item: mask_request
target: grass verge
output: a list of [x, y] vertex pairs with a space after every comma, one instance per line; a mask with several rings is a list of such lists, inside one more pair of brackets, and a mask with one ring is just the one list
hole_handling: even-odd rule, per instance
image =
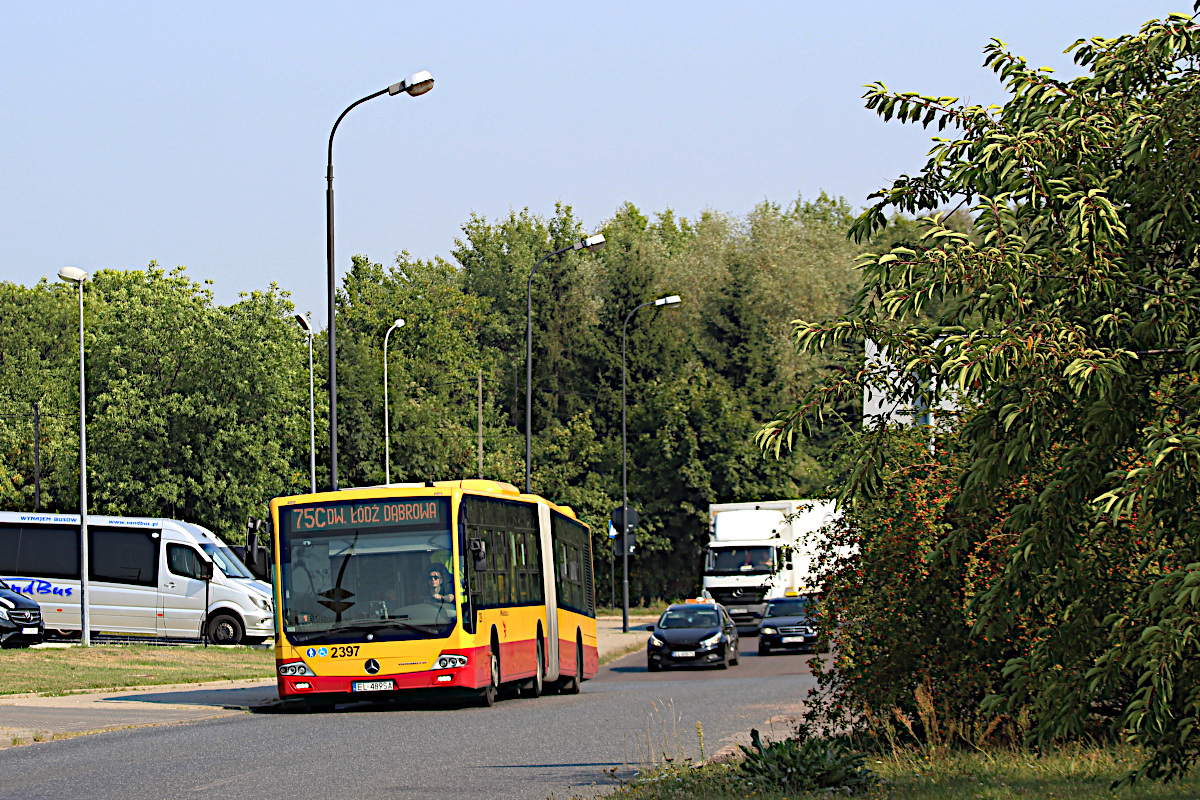
[[[997, 750], [930, 755], [919, 751], [900, 751], [892, 755], [869, 757], [867, 764], [883, 781], [864, 796], [876, 800], [1029, 800], [1036, 797], [1066, 800], [1189, 800], [1200, 797], [1200, 778], [1194, 777], [1169, 784], [1141, 782], [1129, 789], [1111, 790], [1109, 785], [1142, 759], [1133, 748], [1076, 746], [1041, 756], [1019, 751]], [[736, 762], [689, 768], [674, 762], [645, 772], [605, 797], [635, 800], [700, 800], [780, 800], [810, 796], [804, 793], [752, 789], [740, 780]], [[844, 796], [836, 792], [816, 792], [813, 797]]]
[[86, 648], [0, 650], [0, 695], [34, 692], [53, 694], [63, 694], [85, 689], [127, 687], [253, 678], [268, 678], [274, 675], [274, 651], [237, 647], [170, 647], [139, 645], [105, 645]]
[[622, 649], [611, 652], [603, 656], [599, 660], [599, 665], [602, 666], [614, 660], [646, 648], [645, 640], [630, 643]]

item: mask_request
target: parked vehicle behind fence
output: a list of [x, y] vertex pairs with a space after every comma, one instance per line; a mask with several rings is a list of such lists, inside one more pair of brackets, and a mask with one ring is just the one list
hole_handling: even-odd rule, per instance
[[[206, 625], [210, 640], [217, 644], [259, 643], [274, 635], [274, 619], [270, 585], [255, 579], [221, 539], [203, 527], [178, 520], [88, 515], [90, 632], [94, 633], [199, 640]], [[13, 590], [39, 603], [47, 630], [70, 638], [81, 632], [80, 575], [80, 520], [78, 515], [10, 512], [0, 512], [0, 576]], [[216, 564], [207, 593], [201, 570], [201, 561]]]

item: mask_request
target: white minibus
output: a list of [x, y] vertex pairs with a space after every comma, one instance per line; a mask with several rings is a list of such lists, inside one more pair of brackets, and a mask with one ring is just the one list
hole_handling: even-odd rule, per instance
[[[210, 641], [219, 644], [256, 644], [275, 636], [271, 585], [255, 579], [222, 540], [200, 525], [169, 519], [88, 515], [89, 565], [88, 601], [91, 633], [201, 639], [206, 624]], [[80, 577], [80, 521], [78, 515], [0, 511], [0, 576], [12, 589], [39, 603], [47, 632], [73, 637], [81, 631]], [[215, 563], [205, 605], [206, 591], [201, 560]]]

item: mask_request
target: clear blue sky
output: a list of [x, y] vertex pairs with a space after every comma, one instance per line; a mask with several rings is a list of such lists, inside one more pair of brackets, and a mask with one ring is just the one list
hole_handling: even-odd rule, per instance
[[894, 89], [996, 102], [1004, 98], [995, 76], [981, 68], [981, 50], [991, 37], [1000, 38], [1036, 66], [1051, 66], [1067, 77], [1077, 74], [1062, 50], [1077, 38], [1133, 32], [1146, 20], [1190, 8], [1190, 3], [1015, 0], [1006, 3], [644, 2], [577, 3], [560, 1], [497, 3], [115, 3], [9, 2], [0, 28], [0, 174], [0, 279], [30, 284], [68, 264], [88, 269], [186, 265], [194, 280], [211, 279], [218, 303], [275, 281], [291, 291], [298, 306], [324, 324], [324, 177], [326, 144], [332, 122], [347, 104], [423, 68], [435, 74], [436, 88], [424, 97], [381, 97], [356, 109], [342, 122], [335, 145], [338, 268], [359, 252], [386, 263], [401, 249], [423, 258], [448, 255], [472, 211], [493, 219], [523, 208], [550, 215], [557, 200], [570, 204], [589, 227], [596, 227], [626, 200], [651, 213], [670, 207], [687, 217], [709, 209], [741, 215], [765, 198], [784, 203], [825, 190], [861, 207], [870, 192], [922, 164], [930, 133], [881, 121], [861, 106], [862, 84], [879, 79]]

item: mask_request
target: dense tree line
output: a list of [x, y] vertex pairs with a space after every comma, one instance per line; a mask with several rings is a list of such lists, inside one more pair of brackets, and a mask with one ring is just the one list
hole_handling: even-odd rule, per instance
[[[765, 201], [742, 219], [709, 212], [694, 220], [622, 206], [602, 227], [609, 245], [597, 253], [573, 253], [543, 264], [534, 280], [533, 490], [574, 508], [596, 533], [597, 591], [608, 600], [606, 521], [621, 492], [621, 332], [626, 316], [636, 305], [670, 293], [683, 296], [681, 307], [638, 311], [628, 327], [629, 495], [643, 519], [631, 583], [634, 598], [675, 597], [695, 592], [708, 503], [820, 494], [831, 479], [822, 457], [833, 440], [815, 440], [782, 459], [764, 458], [753, 443], [753, 432], [788, 402], [799, 398], [833, 357], [797, 354], [790, 342], [790, 321], [844, 311], [858, 284], [852, 261], [860, 248], [845, 238], [853, 217], [846, 203], [824, 196], [783, 206]], [[181, 269], [167, 272], [154, 265], [145, 270], [100, 270], [86, 286], [89, 484], [93, 512], [159, 515], [195, 520], [238, 541], [246, 514], [262, 515], [268, 499], [308, 488], [307, 342], [286, 291], [274, 285], [222, 307]], [[418, 260], [403, 253], [387, 265], [356, 255], [338, 293], [339, 481], [344, 487], [384, 481], [383, 335], [397, 317], [407, 324], [391, 334], [388, 358], [392, 481], [456, 479], [478, 475], [477, 428], [483, 427], [483, 477], [523, 484], [525, 288], [535, 260], [590, 233], [568, 206], [545, 218], [524, 210], [496, 220], [471, 217], [447, 259]], [[0, 283], [0, 509], [34, 508], [33, 403], [41, 408], [42, 509], [72, 511], [78, 504], [77, 306], [73, 286], [44, 282], [32, 288]], [[316, 335], [318, 487], [328, 485], [324, 337]]]

